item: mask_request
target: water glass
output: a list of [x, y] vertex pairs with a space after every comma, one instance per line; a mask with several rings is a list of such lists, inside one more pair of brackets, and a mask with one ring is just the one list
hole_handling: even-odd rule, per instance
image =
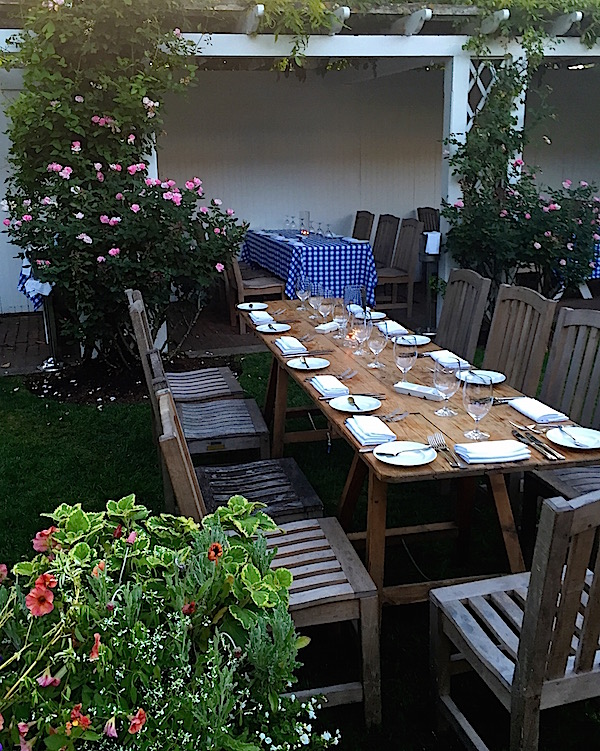
[[311, 290], [311, 283], [309, 277], [301, 274], [296, 279], [295, 285], [296, 295], [299, 299], [301, 303], [297, 310], [306, 312], [307, 308], [304, 304], [309, 298]]
[[464, 383], [463, 390], [463, 404], [467, 412], [475, 421], [475, 428], [464, 433], [465, 438], [475, 441], [479, 441], [489, 439], [490, 435], [479, 430], [478, 423], [491, 409], [493, 402], [493, 385], [491, 379], [487, 376], [470, 373]]
[[345, 339], [348, 322], [349, 314], [342, 299], [338, 298], [334, 301], [333, 310], [333, 321], [338, 325], [338, 329], [333, 336], [334, 339]]
[[411, 343], [407, 338], [399, 337], [394, 339], [394, 348], [393, 352], [396, 365], [403, 375], [402, 382], [405, 382], [407, 373], [413, 366], [417, 358], [417, 349], [416, 344]]
[[326, 323], [328, 318], [332, 314], [333, 310], [334, 302], [334, 298], [332, 292], [327, 289], [323, 289], [323, 297], [319, 306], [318, 311], [323, 317], [323, 323]]
[[319, 221], [318, 226], [316, 231], [316, 235], [320, 237], [324, 237], [323, 236], [322, 223], [320, 222]]
[[358, 349], [355, 350], [354, 354], [358, 356], [364, 356], [367, 352], [363, 345], [368, 342], [371, 336], [373, 328], [373, 324], [370, 317], [366, 316], [361, 319], [355, 319], [354, 330], [354, 338], [358, 343]]
[[436, 389], [443, 395], [445, 402], [441, 408], [435, 411], [435, 415], [445, 417], [455, 416], [459, 413], [452, 409], [448, 405], [449, 399], [457, 392], [460, 382], [457, 376], [460, 372], [458, 368], [436, 360], [434, 367], [433, 381]]
[[386, 346], [388, 341], [387, 334], [376, 326], [373, 327], [371, 335], [368, 341], [368, 346], [370, 350], [375, 356], [375, 360], [367, 365], [370, 368], [378, 369], [386, 367], [384, 364], [379, 362], [379, 356]]
[[289, 227], [290, 230], [296, 230], [297, 228], [297, 226], [295, 222], [295, 217], [291, 215], [291, 219]]
[[[316, 283], [311, 284], [311, 289], [309, 298], [308, 298], [310, 307], [316, 312], [318, 311], [324, 296], [323, 291], [323, 285]], [[314, 320], [319, 317], [315, 314], [311, 314], [308, 319]]]

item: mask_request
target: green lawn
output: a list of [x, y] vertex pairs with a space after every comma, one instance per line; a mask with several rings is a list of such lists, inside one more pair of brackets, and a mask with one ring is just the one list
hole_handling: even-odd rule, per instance
[[[0, 383], [0, 417], [3, 435], [0, 444], [0, 562], [11, 564], [30, 553], [33, 534], [49, 523], [38, 515], [63, 502], [81, 502], [86, 509], [102, 509], [107, 500], [134, 492], [140, 501], [158, 512], [162, 504], [162, 488], [152, 436], [149, 401], [132, 404], [108, 403], [102, 408], [58, 402], [33, 396], [19, 378], [1, 378]], [[331, 709], [321, 715], [326, 726], [339, 726], [344, 737], [340, 748], [353, 750], [377, 748], [424, 751], [460, 748], [453, 735], [436, 733], [428, 688], [427, 605], [417, 605], [384, 610], [382, 627], [383, 727], [379, 731], [365, 732], [360, 707]], [[401, 582], [454, 575], [506, 571], [506, 566], [498, 524], [488, 498], [481, 491], [474, 510], [472, 546], [467, 560], [457, 560], [454, 541], [415, 544], [390, 550], [386, 562], [390, 580]], [[352, 456], [344, 441], [336, 440], [329, 453], [324, 443], [294, 445], [289, 449], [325, 503], [327, 514], [333, 514]], [[600, 747], [600, 722], [594, 702], [552, 712], [543, 724], [541, 750], [552, 751]], [[393, 525], [451, 518], [453, 501], [452, 488], [424, 483], [413, 486], [394, 486], [390, 491], [388, 523]], [[327, 683], [355, 669], [353, 637], [345, 631], [328, 628], [313, 633], [313, 642], [302, 655], [312, 678], [319, 672]], [[479, 686], [468, 678], [462, 680], [463, 703], [482, 726], [494, 751], [506, 748], [507, 715]], [[269, 357], [263, 354], [240, 357], [235, 364], [245, 390], [261, 403], [266, 387]], [[354, 525], [364, 529], [366, 498], [364, 492]], [[290, 390], [290, 403], [300, 404], [307, 398], [296, 386]]]

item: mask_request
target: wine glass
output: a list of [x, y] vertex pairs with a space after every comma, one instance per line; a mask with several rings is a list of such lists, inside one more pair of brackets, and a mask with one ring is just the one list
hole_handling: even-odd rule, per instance
[[331, 290], [324, 289], [323, 292], [323, 297], [318, 308], [318, 312], [323, 316], [323, 323], [326, 323], [328, 318], [331, 314], [333, 310], [334, 300]]
[[292, 216], [291, 217], [290, 225], [289, 226], [290, 230], [296, 230], [297, 228], [297, 226], [295, 222], [295, 218], [296, 217]]
[[337, 298], [334, 302], [333, 311], [333, 321], [338, 325], [338, 329], [333, 336], [334, 339], [345, 339], [348, 322], [349, 314], [344, 302], [341, 298]]
[[441, 408], [435, 411], [434, 415], [445, 417], [455, 416], [459, 413], [452, 409], [448, 405], [449, 399], [455, 394], [458, 389], [460, 382], [457, 376], [457, 365], [436, 361], [434, 367], [433, 381], [436, 389], [443, 395], [445, 403]]
[[368, 342], [371, 336], [373, 328], [373, 324], [370, 316], [365, 315], [362, 319], [356, 319], [354, 329], [354, 338], [358, 343], [358, 349], [355, 350], [354, 354], [358, 356], [364, 356], [367, 352], [363, 345]]
[[386, 333], [375, 326], [368, 341], [368, 346], [370, 350], [375, 356], [375, 360], [367, 365], [370, 368], [378, 369], [386, 366], [379, 362], [379, 356], [386, 346], [388, 341], [388, 338]]
[[406, 380], [406, 374], [413, 366], [417, 358], [417, 348], [415, 343], [410, 341], [410, 338], [400, 337], [394, 338], [394, 348], [393, 352], [396, 365], [403, 375], [402, 380], [403, 384]]
[[[315, 312], [319, 310], [323, 297], [323, 285], [314, 282], [311, 286], [310, 294], [308, 300], [310, 306]], [[319, 317], [315, 314], [311, 314], [308, 319], [314, 320]]]
[[319, 221], [316, 233], [317, 236], [322, 237], [324, 237], [323, 236], [322, 223], [320, 222]]
[[300, 311], [306, 311], [308, 308], [303, 304], [309, 299], [311, 288], [311, 283], [308, 276], [301, 274], [296, 278], [295, 285], [296, 296], [298, 297], [301, 303], [297, 310]]
[[463, 404], [467, 412], [475, 421], [475, 428], [464, 433], [465, 438], [475, 441], [480, 441], [488, 439], [489, 435], [479, 430], [478, 423], [491, 409], [493, 402], [493, 385], [490, 377], [481, 374], [469, 373], [464, 383], [463, 390]]
[[284, 226], [285, 230], [289, 230], [290, 226], [290, 220], [288, 215], [286, 215], [285, 220]]
[[333, 238], [333, 234], [330, 228], [330, 226], [331, 225], [327, 224], [327, 228], [326, 230], [325, 237], [329, 238]]

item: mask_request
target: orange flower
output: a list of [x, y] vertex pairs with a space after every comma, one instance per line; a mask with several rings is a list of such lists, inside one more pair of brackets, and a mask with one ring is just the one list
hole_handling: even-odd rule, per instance
[[82, 704], [80, 703], [73, 707], [71, 714], [71, 721], [67, 722], [65, 727], [67, 735], [70, 735], [72, 728], [79, 727], [83, 730], [86, 730], [90, 727], [91, 723], [89, 716], [81, 714], [81, 710]]
[[215, 542], [210, 545], [208, 552], [208, 560], [217, 562], [219, 557], [221, 557], [223, 553], [223, 549], [221, 543]]
[[53, 592], [48, 588], [36, 585], [26, 597], [26, 605], [33, 616], [37, 617], [45, 615], [51, 612], [54, 608], [53, 602], [54, 596]]
[[130, 722], [129, 733], [134, 734], [140, 731], [144, 725], [146, 721], [146, 715], [145, 711], [140, 707], [137, 712], [134, 716], [129, 716]]
[[100, 633], [94, 633], [94, 644], [88, 658], [92, 661], [99, 658]]
[[100, 572], [105, 570], [105, 565], [106, 567], [105, 561], [99, 561], [99, 562], [93, 569], [92, 574], [94, 577], [98, 577]]
[[53, 574], [48, 573], [44, 573], [37, 578], [35, 582], [35, 587], [44, 587], [52, 589], [57, 586], [57, 581]]

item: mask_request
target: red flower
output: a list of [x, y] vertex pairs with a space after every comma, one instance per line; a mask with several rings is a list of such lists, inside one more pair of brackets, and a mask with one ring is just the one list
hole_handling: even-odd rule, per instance
[[99, 658], [100, 634], [95, 632], [94, 637], [94, 644], [88, 658], [92, 661]]
[[54, 596], [53, 592], [50, 589], [36, 585], [26, 597], [26, 605], [33, 616], [37, 617], [45, 615], [51, 612], [54, 608], [53, 602]]
[[46, 552], [51, 546], [52, 542], [51, 537], [54, 532], [58, 531], [58, 527], [52, 526], [49, 528], [36, 533], [34, 540], [32, 541], [34, 550], [37, 552]]
[[196, 604], [193, 600], [192, 602], [184, 604], [183, 608], [182, 609], [183, 614], [187, 615], [191, 615], [195, 613], [196, 609]]
[[71, 714], [71, 721], [66, 723], [66, 734], [69, 736], [73, 727], [80, 727], [84, 730], [86, 730], [90, 727], [91, 723], [89, 716], [81, 714], [81, 710], [82, 704], [80, 703], [73, 707]]
[[8, 574], [8, 569], [6, 564], [0, 564], [0, 583], [1, 583], [7, 578]]
[[44, 587], [52, 589], [57, 586], [57, 581], [53, 574], [48, 573], [44, 573], [37, 578], [35, 582], [35, 587]]
[[105, 570], [105, 565], [106, 567], [105, 561], [100, 561], [93, 569], [92, 574], [94, 577], [98, 577], [100, 572]]
[[129, 716], [130, 722], [129, 733], [134, 734], [140, 731], [144, 725], [146, 721], [146, 715], [145, 711], [140, 707], [137, 712], [134, 716]]
[[113, 533], [113, 537], [116, 539], [122, 537], [123, 532], [122, 531], [122, 525], [120, 524], [119, 523]]
[[223, 553], [223, 549], [221, 544], [217, 542], [210, 544], [208, 552], [208, 560], [217, 562], [219, 557], [221, 557]]

